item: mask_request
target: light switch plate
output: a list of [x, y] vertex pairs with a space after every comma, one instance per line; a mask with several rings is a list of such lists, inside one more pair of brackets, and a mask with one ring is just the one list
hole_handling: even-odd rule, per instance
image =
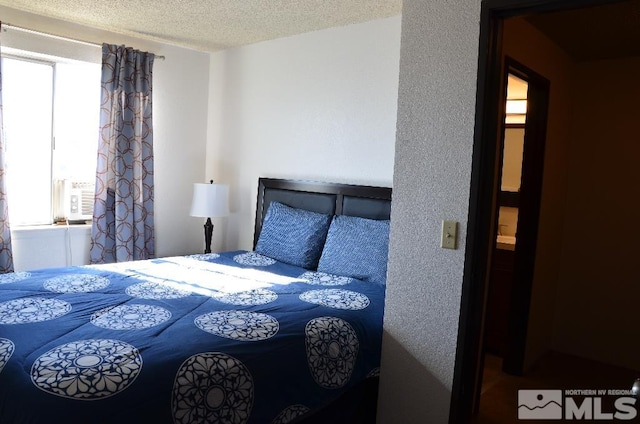
[[441, 247], [449, 249], [456, 249], [457, 231], [457, 221], [452, 221], [442, 220], [442, 226]]

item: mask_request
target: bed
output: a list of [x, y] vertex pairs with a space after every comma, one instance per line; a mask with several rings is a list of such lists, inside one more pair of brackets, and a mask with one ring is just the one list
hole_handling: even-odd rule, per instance
[[132, 262], [16, 272], [0, 276], [0, 423], [62, 422], [67, 423], [271, 423], [374, 422], [382, 329], [391, 192], [390, 188], [259, 178], [254, 250], [191, 255]]

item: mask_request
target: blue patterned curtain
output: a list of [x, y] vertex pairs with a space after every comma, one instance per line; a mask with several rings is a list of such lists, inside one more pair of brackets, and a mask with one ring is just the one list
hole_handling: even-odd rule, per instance
[[[7, 197], [6, 184], [5, 153], [4, 133], [3, 120], [2, 97], [2, 74], [1, 65], [2, 61], [0, 56], [0, 274], [14, 271], [9, 220]], [[1, 23], [0, 30], [1, 32]]]
[[152, 73], [154, 55], [121, 46], [102, 44], [102, 84], [100, 130], [95, 196], [90, 255], [91, 263], [108, 263], [153, 258], [155, 254], [153, 190]]

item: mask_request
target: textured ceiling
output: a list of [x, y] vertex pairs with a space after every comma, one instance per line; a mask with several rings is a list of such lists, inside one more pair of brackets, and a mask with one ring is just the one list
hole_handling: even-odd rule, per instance
[[[204, 51], [214, 51], [336, 26], [340, 26], [393, 16], [401, 13], [403, 0], [134, 0], [0, 0], [0, 5], [49, 17], [126, 35]], [[619, 57], [640, 55], [640, 0], [629, 0], [611, 4], [529, 16], [525, 18], [553, 40], [576, 60], [609, 59]]]
[[11, 8], [126, 35], [204, 51], [214, 51], [336, 26], [340, 26], [393, 16], [401, 13], [402, 0], [171, 0], [115, 0], [111, 1], [87, 0], [0, 0], [0, 4]]

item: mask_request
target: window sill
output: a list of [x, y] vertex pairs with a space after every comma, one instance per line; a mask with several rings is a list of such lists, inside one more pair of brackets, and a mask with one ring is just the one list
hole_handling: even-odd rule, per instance
[[14, 226], [11, 227], [12, 236], [15, 235], [26, 235], [37, 233], [43, 234], [48, 233], [57, 233], [68, 230], [71, 233], [79, 233], [90, 232], [92, 225], [90, 224], [68, 225], [56, 225], [52, 224], [50, 225], [36, 225]]

